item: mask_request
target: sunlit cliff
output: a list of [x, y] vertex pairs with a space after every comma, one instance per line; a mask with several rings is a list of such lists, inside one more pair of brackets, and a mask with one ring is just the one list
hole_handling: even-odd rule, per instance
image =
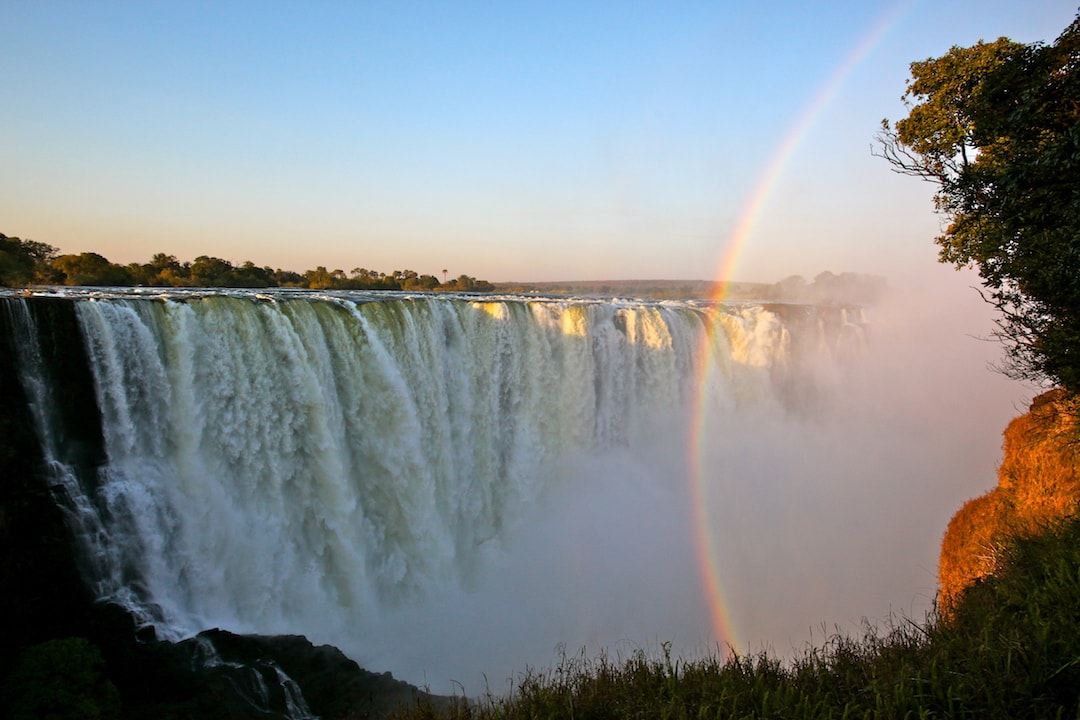
[[1003, 457], [998, 473], [998, 485], [986, 494], [967, 501], [951, 519], [943, 540], [939, 564], [939, 607], [947, 615], [955, 605], [964, 589], [995, 570], [1002, 544], [1010, 537], [1036, 532], [1049, 522], [1074, 513], [1080, 494], [1080, 438], [1077, 433], [1079, 407], [1075, 400], [1068, 402], [1062, 390], [1054, 390], [1035, 397], [1028, 412], [1014, 419], [1004, 431]]

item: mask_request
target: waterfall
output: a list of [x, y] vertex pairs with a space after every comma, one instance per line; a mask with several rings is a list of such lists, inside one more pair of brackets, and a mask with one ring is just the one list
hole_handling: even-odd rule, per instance
[[[346, 636], [360, 639], [385, 610], [419, 603], [435, 589], [468, 585], [484, 550], [498, 547], [522, 516], [559, 481], [561, 464], [572, 457], [633, 445], [684, 417], [700, 394], [713, 411], [738, 414], [751, 407], [795, 414], [816, 399], [863, 340], [863, 318], [849, 310], [784, 306], [538, 298], [260, 292], [72, 292], [99, 406], [106, 458], [93, 487], [72, 477], [69, 506], [79, 508], [76, 525], [97, 563], [88, 570], [100, 596], [121, 602], [177, 638], [215, 625], [242, 632], [303, 633], [327, 642]], [[27, 324], [27, 387], [46, 392], [44, 369], [34, 366], [32, 324]], [[49, 421], [35, 415], [48, 448]], [[50, 402], [31, 394], [38, 409]]]
[[131, 609], [137, 618], [150, 621], [147, 611], [117, 576], [121, 566], [111, 531], [93, 500], [88, 478], [82, 478], [65, 445], [65, 438], [58, 433], [59, 420], [51, 373], [43, 356], [37, 325], [26, 302], [18, 297], [2, 303], [8, 326], [11, 330], [19, 379], [28, 400], [30, 413], [41, 448], [44, 462], [43, 474], [50, 491], [79, 542], [78, 553], [84, 576], [98, 596], [114, 596]]

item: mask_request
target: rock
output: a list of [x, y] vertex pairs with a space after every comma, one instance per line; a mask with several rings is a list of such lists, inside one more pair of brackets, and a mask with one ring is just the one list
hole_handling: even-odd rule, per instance
[[1048, 523], [1074, 513], [1080, 500], [1080, 403], [1059, 388], [1035, 397], [1027, 413], [1013, 420], [1004, 432], [1003, 459], [998, 472], [998, 486], [985, 495], [968, 500], [952, 518], [944, 535], [939, 563], [939, 585], [938, 610], [947, 617], [964, 590], [977, 580], [994, 573], [1000, 549], [1010, 538], [1035, 532]]
[[[216, 629], [176, 644], [159, 640], [151, 627], [139, 627], [124, 607], [95, 601], [81, 574], [73, 536], [46, 480], [42, 450], [16, 363], [19, 349], [14, 316], [0, 301], [0, 589], [0, 716], [7, 716], [7, 701], [19, 692], [8, 681], [21, 660], [50, 640], [83, 637], [104, 660], [104, 678], [119, 691], [123, 718], [165, 720], [235, 720], [318, 717], [328, 720], [384, 717], [404, 704], [428, 702], [437, 707], [450, 699], [433, 697], [387, 674], [369, 673], [332, 646], [315, 646], [301, 636], [243, 636]], [[100, 420], [71, 302], [38, 298], [29, 305], [35, 316], [43, 317], [42, 357], [58, 400], [53, 432], [63, 433], [64, 461], [92, 482], [103, 457]]]

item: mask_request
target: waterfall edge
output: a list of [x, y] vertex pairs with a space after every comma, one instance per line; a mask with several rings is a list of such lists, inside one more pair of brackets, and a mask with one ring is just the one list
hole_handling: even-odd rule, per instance
[[[104, 665], [94, 683], [116, 687], [123, 706], [121, 717], [146, 717], [163, 714], [177, 718], [213, 717], [234, 720], [275, 717], [296, 720], [343, 717], [358, 713], [380, 718], [402, 705], [425, 701], [437, 706], [448, 702], [384, 673], [368, 672], [331, 645], [316, 646], [301, 636], [246, 636], [215, 629], [178, 643], [159, 640], [151, 628], [138, 628], [134, 617], [120, 605], [96, 600], [79, 566], [80, 552], [64, 511], [51, 490], [42, 441], [38, 435], [28, 395], [20, 376], [18, 336], [13, 325], [10, 303], [27, 303], [23, 298], [0, 298], [0, 588], [0, 637], [0, 706], [15, 710], [33, 688], [14, 686], [21, 666], [28, 658], [60, 660], [40, 651], [78, 637], [87, 640]], [[87, 371], [71, 299], [30, 299], [30, 313], [38, 325], [65, 398], [67, 421], [59, 423], [66, 435], [67, 460], [89, 474], [102, 460], [96, 404], [87, 406], [84, 385], [81, 401], [71, 389]], [[206, 643], [213, 643], [221, 663], [214, 665], [202, 661]], [[265, 697], [252, 703], [251, 683], [265, 685]]]

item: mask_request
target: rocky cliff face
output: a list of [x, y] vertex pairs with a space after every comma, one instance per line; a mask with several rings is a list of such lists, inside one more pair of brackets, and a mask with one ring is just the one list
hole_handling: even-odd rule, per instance
[[[83, 579], [73, 537], [60, 504], [54, 499], [28, 398], [19, 375], [13, 317], [0, 302], [0, 716], [64, 716], [86, 699], [73, 696], [71, 688], [85, 686], [88, 693], [107, 683], [120, 698], [122, 719], [147, 718], [246, 720], [250, 718], [382, 718], [403, 704], [446, 703], [388, 675], [366, 671], [331, 646], [315, 646], [300, 636], [241, 636], [213, 629], [177, 644], [156, 639], [151, 627], [139, 629], [128, 613], [118, 606], [96, 602]], [[103, 460], [100, 420], [84, 350], [71, 302], [45, 299], [30, 304], [41, 335], [42, 359], [57, 395], [57, 416], [49, 419], [57, 433], [63, 434], [64, 461], [92, 477]], [[87, 681], [87, 668], [57, 652], [38, 652], [57, 639], [84, 638], [102, 664]], [[69, 705], [60, 708], [54, 688], [64, 688]]]
[[1054, 390], [1035, 397], [1027, 413], [1013, 420], [1004, 432], [1004, 456], [998, 472], [998, 486], [986, 494], [967, 501], [953, 517], [944, 536], [939, 563], [939, 610], [947, 616], [965, 588], [994, 571], [1002, 543], [1011, 537], [1036, 532], [1047, 523], [1074, 513], [1080, 500], [1080, 402], [1069, 400], [1061, 390]]
[[[91, 599], [78, 570], [71, 537], [60, 508], [53, 499], [43, 471], [44, 457], [35, 431], [27, 397], [19, 378], [11, 317], [0, 306], [0, 589], [0, 677], [6, 677], [21, 649], [52, 638], [75, 635], [89, 623]], [[69, 458], [73, 463], [94, 464], [92, 448], [101, 446], [93, 437], [101, 428], [85, 405], [86, 393], [73, 391], [74, 383], [89, 381], [73, 312], [69, 303], [40, 303], [36, 309], [49, 316], [49, 331], [42, 336], [43, 352], [58, 362], [52, 365], [60, 379], [58, 394], [65, 398], [62, 425], [71, 426], [75, 442], [69, 444], [83, 456]]]

